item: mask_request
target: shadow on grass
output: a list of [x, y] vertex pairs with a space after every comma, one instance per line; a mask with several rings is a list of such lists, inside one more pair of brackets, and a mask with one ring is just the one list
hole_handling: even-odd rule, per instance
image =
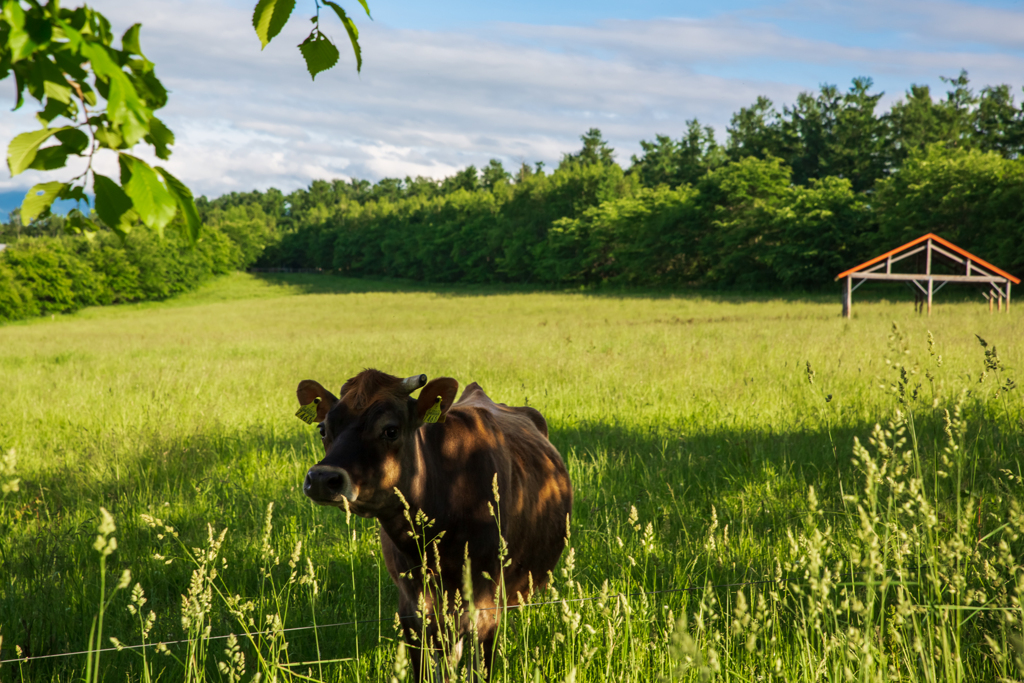
[[427, 283], [405, 279], [345, 277], [328, 273], [250, 273], [266, 285], [296, 290], [304, 294], [398, 293], [428, 293], [446, 296], [478, 296], [541, 293], [558, 293], [566, 290], [540, 287], [536, 285], [504, 284], [473, 284]]
[[[839, 315], [841, 296], [841, 283], [829, 283], [819, 291], [765, 290], [752, 291], [687, 287], [666, 288], [625, 287], [614, 285], [605, 285], [572, 288], [534, 284], [470, 284], [430, 283], [401, 279], [344, 277], [328, 273], [251, 273], [266, 285], [297, 290], [304, 294], [403, 293], [426, 293], [454, 297], [474, 297], [519, 294], [576, 294], [588, 297], [618, 299], [695, 299], [725, 304], [760, 303], [772, 302], [818, 304], [835, 304]], [[854, 296], [854, 303], [876, 303], [897, 302], [912, 305], [915, 300], [913, 285], [869, 281], [857, 289]], [[987, 288], [970, 284], [944, 288], [934, 294], [934, 302], [939, 304], [966, 303], [987, 304], [981, 293]]]
[[[185, 549], [206, 547], [209, 530], [229, 529], [222, 554], [228, 564], [218, 567], [228, 593], [265, 601], [272, 586], [289, 592], [285, 627], [346, 624], [288, 633], [290, 661], [351, 658], [390, 643], [397, 594], [380, 560], [375, 520], [354, 519], [350, 528], [339, 510], [314, 506], [303, 498], [299, 484], [307, 468], [320, 457], [307, 433], [262, 431], [153, 440], [139, 459], [119, 476], [96, 479], [70, 466], [24, 482], [21, 497], [3, 509], [0, 549], [7, 578], [0, 594], [4, 658], [13, 657], [15, 644], [32, 656], [81, 651], [98, 604], [98, 560], [92, 549], [99, 505], [109, 508], [117, 521], [118, 552], [109, 561], [108, 591], [125, 567], [142, 586], [157, 619], [149, 642], [182, 639], [180, 613], [195, 566], [185, 558]], [[616, 538], [634, 538], [627, 518], [635, 505], [641, 525], [650, 523], [663, 552], [642, 581], [612, 584], [615, 591], [627, 585], [672, 589], [755, 580], [770, 576], [776, 561], [786, 553], [786, 530], [801, 528], [806, 518], [808, 488], [812, 485], [831, 524], [841, 529], [848, 514], [841, 495], [857, 491], [862, 479], [850, 462], [854, 435], [865, 443], [873, 425], [861, 422], [827, 431], [817, 428], [789, 432], [722, 430], [689, 434], [637, 430], [614, 424], [596, 422], [551, 426], [551, 439], [565, 457], [576, 490], [572, 539], [583, 593], [596, 594], [605, 578], [623, 576], [624, 553], [615, 547]], [[69, 679], [82, 669], [84, 658], [30, 660], [19, 669], [25, 680]], [[321, 589], [314, 602], [309, 591], [289, 582], [289, 556], [299, 540], [317, 568]], [[129, 591], [125, 590], [110, 604], [104, 633], [132, 643], [139, 641], [137, 620], [126, 612]], [[984, 473], [1006, 466], [1019, 456], [1006, 433], [979, 434], [976, 448], [995, 455], [983, 464]], [[713, 516], [730, 529], [732, 561], [701, 565]], [[140, 659], [132, 652], [109, 652], [102, 658], [109, 679], [137, 676]], [[214, 636], [239, 631], [237, 622], [216, 598], [208, 614]], [[942, 443], [942, 424], [934, 412], [919, 422], [919, 440], [924, 444]], [[273, 556], [263, 555], [264, 514], [274, 500]], [[178, 540], [141, 522], [143, 512], [174, 525]], [[210, 641], [209, 673], [213, 678], [224, 644]], [[283, 608], [269, 599], [255, 619]], [[170, 680], [181, 674], [171, 660], [163, 658]], [[682, 594], [663, 598], [675, 609], [685, 604]]]

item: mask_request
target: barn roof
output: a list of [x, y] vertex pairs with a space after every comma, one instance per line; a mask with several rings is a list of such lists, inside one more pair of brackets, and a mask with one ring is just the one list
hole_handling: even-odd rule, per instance
[[929, 240], [958, 254], [977, 266], [1016, 284], [1020, 284], [1020, 279], [978, 257], [933, 233], [928, 233], [914, 240], [841, 273], [836, 276], [834, 280], [839, 280], [848, 276], [870, 269], [877, 264], [884, 262], [901, 253]]

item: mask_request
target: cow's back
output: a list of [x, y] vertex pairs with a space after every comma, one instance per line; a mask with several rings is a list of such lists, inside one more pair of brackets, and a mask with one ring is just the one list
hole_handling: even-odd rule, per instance
[[[498, 475], [499, 505], [502, 527], [512, 563], [504, 572], [511, 605], [517, 601], [517, 592], [527, 595], [530, 574], [535, 588], [545, 584], [548, 571], [554, 568], [563, 549], [572, 502], [572, 488], [564, 461], [547, 437], [547, 423], [539, 412], [531, 407], [511, 407], [493, 402], [476, 383], [470, 383], [449, 412], [450, 427], [457, 442], [487, 444], [477, 452], [481, 459], [491, 461], [491, 468], [483, 462], [470, 462], [470, 467], [485, 467]], [[480, 495], [485, 501], [492, 498], [489, 485]], [[464, 430], [469, 430], [470, 435], [457, 435]]]

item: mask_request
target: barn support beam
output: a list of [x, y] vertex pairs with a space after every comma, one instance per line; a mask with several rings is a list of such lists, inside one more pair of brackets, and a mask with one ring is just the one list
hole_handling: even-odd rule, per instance
[[991, 291], [982, 293], [988, 302], [989, 312], [1009, 312], [1010, 297], [1012, 282], [1006, 281], [1004, 287], [1000, 287], [997, 283], [991, 283]]
[[963, 283], [1001, 283], [1006, 281], [1006, 278], [1000, 276], [986, 275], [973, 275], [969, 276], [961, 275], [955, 275], [937, 274], [930, 276], [922, 274], [891, 274], [868, 272], [859, 272], [852, 275], [858, 279], [890, 281], [902, 281], [918, 279], [924, 279], [927, 277], [931, 277], [940, 282], [945, 281]]
[[[933, 280], [930, 276], [928, 280], [927, 303], [927, 314], [930, 318], [932, 312], [933, 294]], [[930, 250], [929, 252], [929, 271], [930, 269]]]
[[843, 294], [842, 298], [843, 308], [842, 313], [843, 317], [848, 319], [852, 318], [852, 293], [853, 289], [852, 284], [852, 276], [845, 277], [845, 285], [843, 289]]
[[937, 245], [931, 244], [931, 249], [935, 252], [945, 257], [955, 263], [962, 264], [969, 261], [946, 250]]
[[925, 246], [922, 246], [917, 248], [903, 253], [897, 256], [893, 257], [889, 257], [892, 264], [899, 261], [909, 257], [917, 254], [925, 250]]

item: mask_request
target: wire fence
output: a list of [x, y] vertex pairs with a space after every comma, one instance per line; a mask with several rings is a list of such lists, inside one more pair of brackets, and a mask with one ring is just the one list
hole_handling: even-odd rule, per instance
[[[725, 588], [778, 583], [783, 579], [768, 579], [764, 580], [657, 590], [626, 593], [613, 593], [577, 598], [552, 600], [504, 606], [504, 609], [510, 611], [544, 606], [587, 602], [603, 599], [627, 598], [705, 590], [709, 588]], [[32, 661], [80, 656], [95, 652], [107, 652], [172, 646], [190, 642], [189, 638], [177, 640], [131, 645], [122, 644], [99, 649], [6, 659], [0, 659], [0, 665], [15, 663], [26, 663]], [[233, 633], [207, 637], [202, 640], [210, 641], [223, 640], [240, 635], [251, 637], [266, 635], [383, 623], [395, 621], [394, 617], [361, 620], [257, 631], [248, 631], [243, 634]], [[502, 609], [497, 607], [479, 609], [476, 611], [488, 611]], [[402, 619], [412, 617], [398, 617]]]

